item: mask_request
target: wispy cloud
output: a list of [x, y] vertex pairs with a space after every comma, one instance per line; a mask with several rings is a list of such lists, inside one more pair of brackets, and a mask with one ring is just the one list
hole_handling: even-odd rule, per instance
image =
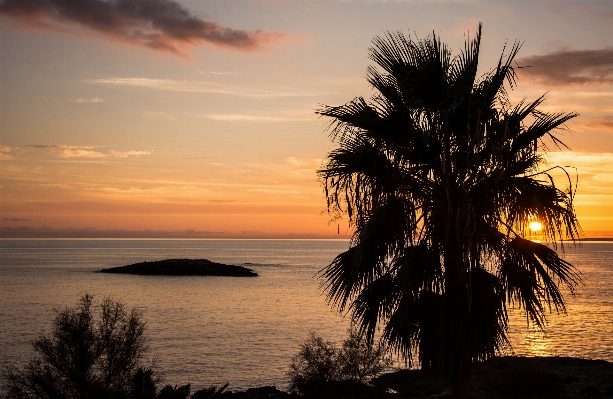
[[101, 158], [107, 156], [100, 152], [88, 150], [77, 149], [73, 149], [67, 148], [60, 152], [59, 156], [63, 158]]
[[255, 188], [247, 191], [253, 192], [271, 194], [286, 194], [299, 195], [300, 191], [289, 189], [267, 188]]
[[11, 154], [12, 149], [10, 147], [6, 146], [0, 146], [0, 161], [3, 160], [11, 160], [15, 157]]
[[70, 145], [40, 144], [35, 144], [33, 145], [29, 145], [29, 147], [37, 148], [42, 149], [91, 149], [94, 147], [90, 146], [78, 146]]
[[169, 52], [184, 55], [183, 47], [209, 43], [217, 47], [246, 51], [258, 50], [284, 38], [285, 34], [274, 32], [236, 30], [222, 26], [217, 23], [206, 21], [194, 14], [174, 0], [84, 0], [0, 0], [0, 16], [10, 19], [22, 27], [40, 29], [49, 29], [72, 33], [79, 29], [86, 29], [109, 39]]
[[146, 155], [151, 154], [151, 151], [137, 151], [133, 150], [127, 151], [119, 151], [111, 150], [110, 153], [113, 157], [125, 158], [128, 157], [139, 157], [143, 155]]
[[210, 114], [205, 117], [212, 120], [226, 121], [249, 122], [292, 122], [309, 121], [317, 118], [314, 114], [310, 116], [306, 114], [298, 115], [266, 115], [244, 114]]
[[18, 222], [23, 222], [30, 221], [30, 219], [20, 218], [4, 218], [1, 220], [5, 221]]
[[108, 78], [106, 79], [91, 79], [84, 81], [87, 83], [120, 86], [133, 86], [159, 90], [195, 93], [208, 93], [223, 94], [254, 98], [272, 98], [314, 96], [318, 96], [323, 93], [319, 92], [306, 90], [281, 89], [255, 88], [249, 88], [212, 82], [180, 80], [142, 78]]
[[124, 151], [110, 150], [107, 154], [99, 151], [93, 151], [94, 147], [90, 146], [59, 145], [51, 144], [52, 145], [42, 144], [38, 144], [36, 145], [29, 145], [29, 147], [52, 150], [52, 152], [61, 158], [83, 158], [96, 159], [108, 157], [122, 158], [133, 157], [138, 157], [151, 154], [151, 151], [144, 151], [132, 150]]
[[597, 85], [604, 84], [613, 85], [613, 47], [603, 49], [589, 50], [561, 50], [542, 55], [535, 55], [517, 59], [518, 64], [523, 67], [518, 71], [521, 75], [543, 84], [560, 86], [579, 85]]
[[317, 168], [321, 166], [322, 160], [323, 159], [301, 159], [293, 157], [288, 157], [287, 156], [286, 161], [289, 165], [299, 167], [304, 167]]
[[74, 101], [77, 103], [100, 103], [104, 101], [103, 99], [96, 97], [92, 98], [88, 98], [90, 99], [83, 98], [79, 98]]
[[[611, 171], [611, 165], [613, 165], [613, 153], [598, 153], [576, 152], [572, 152], [554, 152], [548, 153], [546, 157], [548, 161], [549, 165], [559, 165], [564, 167], [573, 175], [572, 171], [575, 167], [579, 180], [578, 192], [582, 195], [588, 194], [591, 196], [601, 194], [613, 195], [613, 187], [611, 184], [613, 181], [613, 174]], [[565, 179], [565, 175], [559, 175], [560, 179]], [[575, 180], [572, 176], [570, 180]]]
[[606, 116], [599, 119], [595, 119], [587, 122], [583, 122], [575, 123], [572, 127], [577, 128], [602, 131], [613, 132], [613, 116]]

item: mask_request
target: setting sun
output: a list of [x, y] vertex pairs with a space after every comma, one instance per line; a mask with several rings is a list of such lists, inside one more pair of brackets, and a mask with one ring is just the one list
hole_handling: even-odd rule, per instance
[[529, 223], [529, 227], [533, 232], [537, 232], [541, 230], [543, 226], [542, 225], [540, 222], [536, 221]]

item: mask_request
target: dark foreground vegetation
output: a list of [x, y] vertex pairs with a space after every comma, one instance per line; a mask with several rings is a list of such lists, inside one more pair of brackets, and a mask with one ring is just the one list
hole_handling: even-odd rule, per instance
[[[8, 399], [253, 399], [292, 397], [315, 398], [397, 398], [431, 399], [451, 397], [451, 385], [440, 382], [421, 370], [404, 370], [378, 375], [389, 368], [391, 363], [385, 347], [369, 345], [363, 334], [352, 328], [343, 344], [337, 345], [312, 333], [290, 364], [288, 374], [290, 393], [271, 386], [251, 388], [243, 392], [227, 392], [228, 384], [220, 387], [213, 386], [193, 391], [190, 384], [180, 386], [162, 383], [145, 359], [148, 349], [145, 323], [140, 312], [135, 309], [128, 311], [123, 304], [107, 299], [96, 305], [91, 296], [85, 295], [76, 307], [58, 311], [50, 335], [43, 335], [33, 342], [35, 357], [22, 368], [10, 367], [3, 370], [0, 397]], [[501, 357], [476, 364], [471, 377], [471, 398], [602, 398], [613, 397], [613, 363], [604, 361], [563, 358], [535, 358]]]
[[256, 277], [259, 275], [251, 269], [240, 266], [217, 263], [206, 259], [167, 259], [158, 261], [142, 262], [125, 266], [103, 269], [100, 271], [103, 273], [112, 273], [142, 275], [160, 275], [183, 276], [221, 276], [244, 277]]

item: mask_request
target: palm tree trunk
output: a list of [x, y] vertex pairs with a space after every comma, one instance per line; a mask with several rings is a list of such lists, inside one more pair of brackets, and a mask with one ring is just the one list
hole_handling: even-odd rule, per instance
[[467, 295], [466, 274], [466, 268], [463, 262], [461, 247], [457, 242], [450, 238], [445, 255], [445, 289], [447, 320], [445, 336], [446, 344], [450, 351], [451, 361], [448, 368], [451, 373], [451, 383], [452, 399], [470, 399], [470, 383], [472, 372], [472, 357], [467, 349], [470, 347], [469, 341], [468, 319], [469, 315]]

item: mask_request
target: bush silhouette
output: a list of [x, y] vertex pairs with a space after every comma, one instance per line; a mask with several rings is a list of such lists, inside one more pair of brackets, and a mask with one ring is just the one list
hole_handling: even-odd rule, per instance
[[344, 342], [338, 353], [338, 364], [340, 368], [340, 376], [341, 380], [349, 380], [358, 382], [362, 382], [367, 378], [376, 376], [391, 366], [391, 360], [386, 355], [385, 347], [379, 344], [375, 347], [369, 345], [365, 336], [356, 329], [353, 328], [348, 331], [348, 337]]
[[292, 360], [289, 367], [288, 376], [290, 383], [290, 390], [296, 389], [302, 393], [310, 391], [315, 387], [324, 385], [334, 381], [362, 382], [366, 379], [378, 375], [391, 365], [391, 360], [386, 356], [387, 350], [381, 345], [373, 346], [368, 344], [365, 335], [354, 328], [348, 330], [348, 336], [339, 348], [334, 342], [326, 341], [312, 331], [308, 339], [302, 344], [299, 352]]
[[51, 334], [39, 337], [32, 343], [36, 356], [21, 369], [10, 367], [4, 371], [6, 398], [64, 398], [68, 399], [98, 396], [109, 396], [120, 397], [129, 396], [133, 387], [133, 378], [142, 365], [143, 356], [147, 350], [146, 327], [139, 311], [135, 309], [127, 311], [123, 304], [106, 299], [100, 303], [98, 318], [94, 314], [93, 297], [85, 294], [75, 308], [67, 308], [59, 312], [54, 320]]
[[336, 346], [333, 342], [326, 341], [321, 337], [311, 332], [308, 339], [301, 346], [299, 353], [292, 360], [288, 374], [290, 381], [290, 389], [294, 389], [303, 390], [307, 384], [322, 383], [339, 379], [340, 375], [338, 365], [338, 350]]
[[228, 384], [218, 388], [214, 386], [196, 391], [190, 397], [191, 385], [177, 386], [166, 385], [158, 391], [159, 380], [154, 376], [154, 371], [143, 366], [143, 358], [148, 349], [145, 323], [140, 312], [134, 308], [128, 312], [123, 304], [106, 299], [100, 303], [98, 318], [94, 314], [93, 296], [85, 294], [77, 306], [59, 311], [54, 320], [51, 334], [41, 336], [32, 343], [36, 356], [21, 369], [10, 367], [3, 371], [5, 398], [10, 399], [188, 399], [211, 399], [224, 391]]

